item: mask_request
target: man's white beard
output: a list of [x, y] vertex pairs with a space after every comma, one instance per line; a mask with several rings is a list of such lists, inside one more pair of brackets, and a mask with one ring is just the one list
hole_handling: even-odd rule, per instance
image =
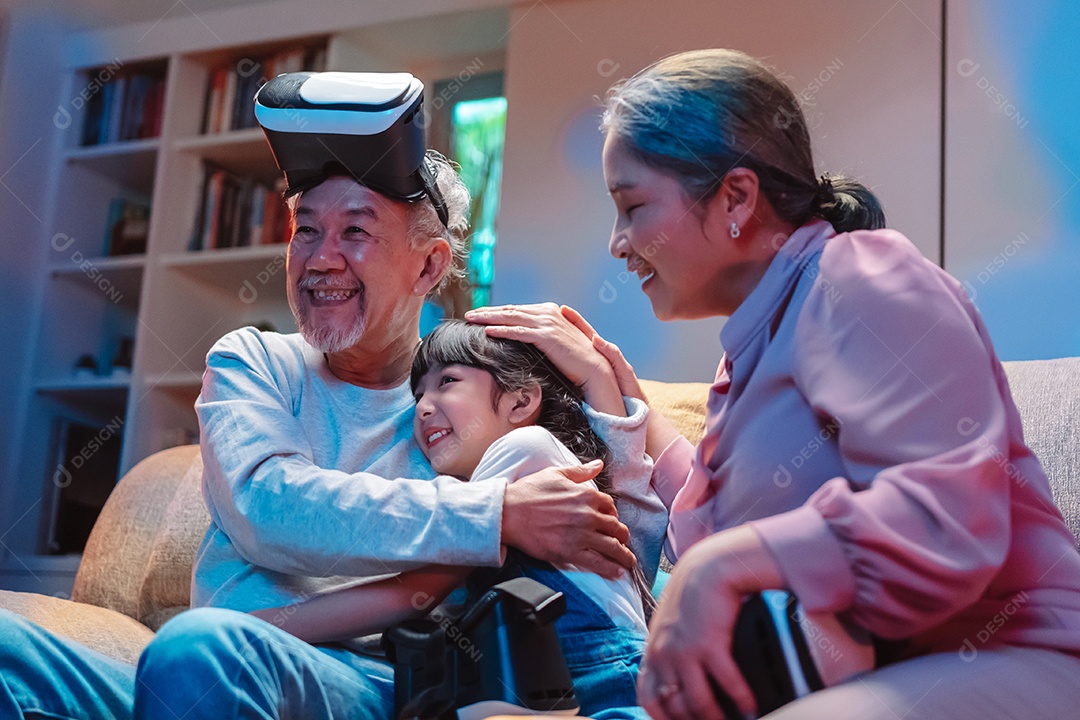
[[[314, 326], [306, 315], [307, 308], [301, 299], [303, 289], [292, 285], [288, 285], [288, 309], [292, 311], [296, 326], [305, 340], [316, 350], [326, 353], [337, 353], [350, 348], [363, 339], [366, 326], [364, 321], [365, 293], [363, 283], [358, 290], [356, 317], [355, 323], [351, 327], [334, 329], [326, 327]], [[301, 286], [306, 284], [301, 282]]]
[[308, 324], [301, 322], [297, 317], [297, 322], [301, 333], [306, 341], [315, 348], [325, 353], [337, 353], [356, 345], [363, 337], [365, 329], [363, 319], [359, 318], [354, 326], [346, 329], [338, 328], [312, 327]]
[[335, 328], [315, 326], [304, 317], [299, 307], [294, 303], [290, 303], [290, 307], [300, 333], [308, 343], [320, 351], [326, 353], [337, 353], [356, 345], [363, 337], [366, 328], [362, 312], [358, 315], [354, 324], [347, 328]]

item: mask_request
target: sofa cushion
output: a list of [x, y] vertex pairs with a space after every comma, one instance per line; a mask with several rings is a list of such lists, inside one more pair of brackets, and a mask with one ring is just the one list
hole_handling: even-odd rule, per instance
[[650, 403], [650, 407], [667, 417], [688, 440], [696, 446], [704, 435], [705, 408], [711, 384], [690, 382], [682, 383], [668, 383], [642, 379], [640, 383]]
[[198, 548], [211, 521], [201, 492], [202, 466], [201, 454], [196, 453], [178, 485], [165, 511], [161, 527], [154, 537], [147, 560], [146, 568], [138, 594], [138, 619], [154, 631], [175, 615], [189, 608], [192, 568]]
[[1022, 418], [1025, 441], [1040, 460], [1049, 478], [1056, 503], [1061, 510], [1069, 527], [1080, 542], [1080, 423], [1080, 358], [1064, 358], [1051, 360], [1003, 362], [1012, 394]]

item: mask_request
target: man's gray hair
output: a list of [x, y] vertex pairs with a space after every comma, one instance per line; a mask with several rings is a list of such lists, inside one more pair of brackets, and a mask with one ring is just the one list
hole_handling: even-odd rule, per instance
[[433, 238], [444, 237], [450, 244], [453, 256], [451, 265], [440, 282], [432, 291], [433, 295], [452, 283], [466, 278], [466, 257], [469, 226], [470, 194], [454, 163], [437, 151], [429, 149], [426, 153], [437, 171], [437, 184], [445, 202], [448, 218], [448, 225], [444, 227], [431, 201], [424, 201], [407, 204], [408, 238], [414, 248]]

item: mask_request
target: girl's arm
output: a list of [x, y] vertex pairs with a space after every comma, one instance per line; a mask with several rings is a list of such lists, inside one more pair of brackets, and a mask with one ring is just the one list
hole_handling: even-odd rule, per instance
[[[593, 345], [610, 363], [622, 395], [639, 399], [649, 405], [649, 401], [632, 367], [623, 355], [618, 346], [593, 332], [592, 337]], [[672, 421], [650, 405], [645, 450], [650, 457], [658, 458], [673, 441], [683, 437]], [[563, 313], [570, 317], [570, 313], [584, 324], [584, 319], [571, 308], [565, 308]]]
[[332, 591], [287, 605], [254, 611], [250, 613], [309, 643], [317, 643], [343, 640], [380, 632], [399, 622], [424, 615], [464, 581], [472, 567], [430, 565], [375, 582]]

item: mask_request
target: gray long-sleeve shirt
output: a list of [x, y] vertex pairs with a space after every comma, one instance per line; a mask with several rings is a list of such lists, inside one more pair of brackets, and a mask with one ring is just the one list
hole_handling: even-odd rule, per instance
[[[212, 520], [196, 559], [192, 585], [192, 604], [247, 610], [289, 603], [336, 587], [429, 564], [498, 565], [505, 480], [473, 484], [434, 474], [411, 433], [414, 405], [407, 383], [389, 390], [372, 390], [343, 382], [331, 373], [323, 356], [297, 334], [283, 335], [243, 328], [223, 336], [210, 351], [201, 394], [196, 403], [204, 465], [203, 491]], [[655, 569], [666, 524], [665, 509], [649, 486], [651, 462], [644, 453], [644, 412], [629, 418], [615, 418], [587, 409], [592, 425], [610, 447], [612, 484], [625, 496], [617, 502], [621, 519], [631, 528], [633, 549], [646, 568]]]

